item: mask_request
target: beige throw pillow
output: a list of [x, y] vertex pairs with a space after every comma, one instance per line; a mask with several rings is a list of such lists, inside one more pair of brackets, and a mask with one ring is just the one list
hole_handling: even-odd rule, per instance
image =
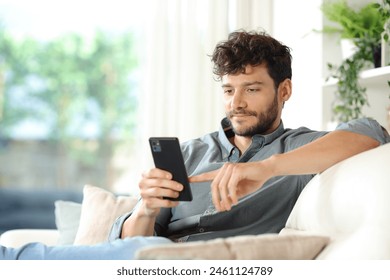
[[94, 186], [86, 185], [83, 190], [83, 197], [81, 213], [79, 226], [74, 243], [74, 245], [91, 245], [107, 241], [109, 233], [114, 222], [119, 216], [132, 210], [137, 201], [137, 197], [127, 196], [116, 196], [112, 193], [103, 189]]
[[220, 238], [208, 241], [200, 241], [185, 243], [178, 243], [166, 245], [160, 245], [143, 249], [137, 252], [137, 259], [200, 259], [223, 260], [227, 259], [236, 260], [255, 260], [259, 259], [266, 260], [307, 260], [314, 259], [323, 249], [329, 242], [329, 238], [324, 236], [304, 235], [294, 235], [262, 234], [264, 235], [246, 236], [241, 236], [226, 238]]

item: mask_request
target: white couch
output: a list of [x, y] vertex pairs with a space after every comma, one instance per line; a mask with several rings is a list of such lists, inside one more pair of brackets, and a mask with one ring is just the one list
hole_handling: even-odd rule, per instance
[[301, 194], [290, 216], [282, 233], [302, 232], [319, 233], [330, 237], [331, 241], [316, 259], [390, 259], [390, 143], [367, 152], [362, 153], [340, 163], [313, 178]]
[[[343, 161], [315, 177], [306, 187], [300, 196], [284, 228], [279, 236], [294, 236], [298, 235], [307, 236], [315, 235], [329, 237], [330, 242], [321, 247], [318, 254], [313, 258], [320, 259], [390, 259], [390, 143], [372, 150], [365, 152]], [[16, 247], [29, 242], [37, 241], [52, 245], [56, 244], [58, 237], [58, 232], [54, 230], [16, 230], [5, 232], [0, 238], [0, 243], [7, 246]], [[152, 252], [156, 258], [166, 258], [173, 257], [160, 252], [167, 252], [167, 247]], [[180, 253], [180, 246], [189, 246], [185, 244], [173, 244], [173, 250]], [[144, 258], [150, 258], [150, 254], [140, 254]], [[200, 246], [205, 246], [204, 242], [198, 242]], [[246, 237], [250, 240], [257, 237]], [[192, 248], [198, 244], [191, 244]], [[187, 254], [186, 259], [192, 256]], [[199, 259], [199, 254], [194, 256]], [[174, 258], [180, 258], [179, 254]]]

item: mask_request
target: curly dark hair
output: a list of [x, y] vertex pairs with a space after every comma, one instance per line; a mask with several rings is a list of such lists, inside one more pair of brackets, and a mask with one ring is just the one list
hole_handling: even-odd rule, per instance
[[212, 62], [214, 63], [213, 72], [219, 80], [225, 75], [229, 74], [244, 73], [246, 65], [257, 66], [263, 64], [267, 66], [270, 77], [274, 80], [275, 88], [277, 88], [281, 82], [292, 77], [291, 60], [290, 48], [284, 45], [264, 32], [257, 32], [235, 31], [229, 35], [228, 40], [218, 43], [211, 57]]

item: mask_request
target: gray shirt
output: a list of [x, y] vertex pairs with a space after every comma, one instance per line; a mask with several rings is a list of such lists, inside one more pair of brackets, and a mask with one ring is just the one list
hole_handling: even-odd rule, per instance
[[[210, 188], [210, 182], [190, 184], [194, 199], [190, 202], [181, 202], [176, 208], [163, 208], [156, 219], [155, 228], [155, 235], [164, 236], [178, 242], [202, 240], [239, 235], [270, 233], [277, 233], [283, 228], [292, 209], [299, 195], [305, 186], [315, 174], [306, 175], [283, 176], [271, 178], [257, 191], [239, 200], [238, 204], [232, 207], [231, 211], [217, 212], [212, 204]], [[238, 149], [228, 141], [234, 134], [227, 120], [223, 118], [219, 131], [211, 133], [199, 138], [188, 141], [182, 144], [182, 151], [188, 175], [191, 176], [220, 168], [225, 162], [243, 162], [260, 161], [273, 155], [287, 152], [295, 149], [327, 134], [325, 131], [314, 131], [303, 127], [296, 129], [285, 129], [282, 122], [275, 131], [267, 135], [254, 135], [250, 146], [241, 157]], [[382, 144], [390, 142], [390, 137], [375, 120], [364, 118], [339, 125], [336, 129], [356, 132], [374, 138]], [[110, 240], [119, 238], [123, 222], [130, 216], [132, 211], [116, 219], [110, 234]]]

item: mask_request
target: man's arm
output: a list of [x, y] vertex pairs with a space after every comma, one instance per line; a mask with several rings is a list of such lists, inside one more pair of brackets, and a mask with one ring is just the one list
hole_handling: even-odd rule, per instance
[[336, 130], [312, 142], [294, 150], [281, 154], [276, 154], [265, 160], [257, 162], [239, 163], [227, 163], [221, 169], [195, 176], [190, 178], [190, 182], [213, 181], [211, 185], [212, 191], [213, 202], [217, 210], [222, 211], [230, 210], [233, 205], [238, 202], [238, 199], [259, 189], [269, 179], [276, 176], [310, 174], [314, 174], [322, 172], [337, 163], [352, 156], [376, 147], [380, 144], [378, 141], [365, 135], [348, 131]]
[[350, 157], [373, 148], [377, 147], [380, 143], [376, 140], [368, 136], [348, 131], [337, 130], [322, 137], [295, 150], [282, 154], [275, 155], [269, 159], [274, 169], [273, 176], [286, 175], [313, 174], [320, 173], [339, 162]]

